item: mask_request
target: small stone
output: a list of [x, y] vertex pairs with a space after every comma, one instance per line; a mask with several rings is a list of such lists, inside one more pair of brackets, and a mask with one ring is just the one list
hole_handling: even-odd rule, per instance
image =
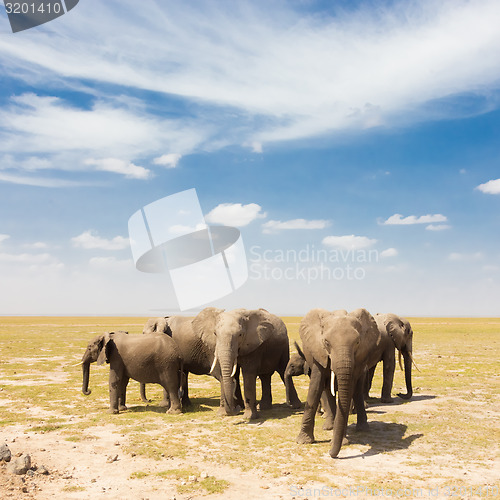
[[24, 475], [30, 469], [31, 465], [31, 459], [30, 455], [22, 455], [14, 460], [10, 467], [11, 472], [17, 475]]
[[64, 474], [63, 476], [62, 474], [62, 479], [67, 479], [65, 480], [71, 479], [74, 477], [70, 474]]
[[0, 461], [10, 462], [11, 458], [11, 452], [9, 448], [6, 443], [3, 443], [0, 447]]
[[197, 482], [197, 477], [193, 475], [190, 475], [192, 476], [188, 476], [190, 477], [188, 478], [190, 482]]
[[37, 473], [43, 475], [48, 475], [49, 473], [48, 469], [43, 465], [42, 465], [37, 469]]
[[109, 456], [107, 460], [107, 463], [110, 463], [114, 462], [118, 460], [118, 455], [111, 455], [113, 456]]
[[209, 476], [209, 474], [205, 472], [202, 472], [200, 475], [201, 478], [204, 479], [208, 478]]
[[33, 477], [35, 475], [35, 471], [31, 469], [29, 469], [28, 471], [27, 469], [26, 476], [31, 477]]
[[119, 446], [120, 444], [119, 440], [118, 442], [117, 440], [114, 444], [115, 446]]

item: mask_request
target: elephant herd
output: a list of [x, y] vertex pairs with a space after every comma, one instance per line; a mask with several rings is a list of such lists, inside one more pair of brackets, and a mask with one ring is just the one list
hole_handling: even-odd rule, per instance
[[[291, 356], [286, 326], [280, 318], [263, 309], [254, 310], [240, 309], [229, 311], [208, 307], [194, 317], [175, 316], [148, 319], [141, 336], [119, 331], [99, 335], [89, 343], [82, 359], [83, 375], [82, 393], [89, 395], [90, 363], [110, 364], [109, 386], [110, 412], [115, 413], [126, 409], [126, 388], [130, 378], [141, 383], [141, 398], [147, 402], [145, 384], [156, 383], [162, 385], [164, 395], [161, 405], [168, 408], [167, 413], [174, 414], [189, 406], [188, 373], [199, 375], [210, 374], [220, 382], [220, 415], [237, 415], [242, 409], [246, 419], [257, 419], [256, 383], [259, 377], [261, 385], [260, 410], [270, 409], [272, 405], [271, 377], [275, 371], [279, 374], [286, 388], [286, 403], [294, 409], [302, 406], [292, 378], [305, 373], [311, 378], [297, 443], [313, 443], [315, 417], [320, 401], [326, 417], [324, 428], [333, 431], [330, 456], [337, 457], [346, 433], [348, 417], [353, 405], [357, 415], [357, 429], [364, 430], [368, 427], [365, 406], [376, 365], [383, 361], [382, 402], [390, 403], [395, 366], [395, 347], [404, 359], [407, 393], [397, 395], [404, 399], [411, 399], [412, 340], [413, 332], [408, 321], [393, 314], [378, 314], [373, 316], [365, 309], [358, 309], [349, 313], [344, 310], [330, 311], [314, 308], [302, 320], [299, 331], [303, 349], [295, 342], [298, 353]], [[240, 374], [243, 381], [243, 395], [240, 386]]]

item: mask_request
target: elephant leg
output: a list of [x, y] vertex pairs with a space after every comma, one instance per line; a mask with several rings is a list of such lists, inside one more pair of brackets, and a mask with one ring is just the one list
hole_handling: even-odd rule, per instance
[[257, 410], [256, 405], [256, 374], [243, 371], [244, 395], [245, 401], [245, 405], [244, 418], [252, 420], [258, 418]]
[[327, 380], [326, 386], [321, 395], [321, 403], [323, 407], [325, 420], [323, 427], [323, 430], [332, 430], [336, 411], [336, 405], [335, 396], [332, 394]]
[[126, 405], [126, 392], [129, 380], [129, 377], [125, 376], [121, 379], [120, 384], [119, 405], [119, 407], [118, 405], [119, 411], [124, 411], [128, 409]]
[[234, 394], [235, 406], [237, 407], [239, 406], [241, 410], [244, 406], [244, 402], [241, 390], [240, 379], [240, 368], [238, 365], [235, 375], [235, 385]]
[[146, 386], [144, 383], [140, 383], [140, 392], [141, 400], [146, 403], [151, 403], [151, 399], [150, 401], [146, 396], [146, 392], [145, 390]]
[[163, 389], [168, 394], [170, 402], [170, 407], [167, 411], [168, 414], [178, 414], [182, 413], [182, 406], [181, 401], [179, 397], [179, 390], [181, 386], [181, 376], [176, 366], [161, 377]]
[[121, 380], [120, 379], [120, 375], [114, 368], [110, 368], [109, 381], [109, 390], [110, 404], [109, 413], [115, 414], [119, 414], [119, 402], [121, 386], [120, 384]]
[[192, 406], [192, 402], [189, 398], [188, 389], [188, 376], [189, 372], [188, 371], [184, 371], [182, 375], [182, 407], [185, 408]]
[[396, 363], [395, 358], [395, 352], [393, 348], [383, 357], [383, 383], [381, 397], [381, 402], [386, 403], [392, 403], [393, 401], [391, 395], [394, 377], [395, 367]]
[[359, 378], [356, 384], [353, 396], [354, 403], [356, 408], [357, 418], [356, 430], [361, 431], [365, 431], [369, 430], [369, 427], [367, 421], [366, 409], [365, 409], [363, 393], [364, 380], [364, 376], [362, 374]]
[[373, 367], [368, 370], [366, 374], [364, 388], [363, 390], [364, 400], [368, 400], [369, 398], [369, 393], [371, 388], [374, 375], [376, 369], [376, 365], [373, 366]]
[[326, 377], [323, 370], [320, 369], [316, 363], [315, 363], [311, 369], [310, 382], [301, 425], [300, 431], [296, 441], [300, 444], [310, 443], [314, 443], [314, 429], [315, 417], [322, 393], [325, 388]]
[[163, 395], [162, 399], [159, 404], [160, 407], [169, 408], [170, 408], [171, 404], [170, 398], [169, 396], [169, 392], [163, 388]]
[[259, 377], [261, 381], [262, 395], [259, 407], [260, 410], [268, 410], [272, 408], [272, 403], [271, 380], [271, 375], [265, 374], [267, 375], [260, 375]]

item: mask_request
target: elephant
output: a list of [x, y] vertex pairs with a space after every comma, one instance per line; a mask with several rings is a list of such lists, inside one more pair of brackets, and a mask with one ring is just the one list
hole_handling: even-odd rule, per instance
[[[191, 405], [188, 390], [188, 373], [199, 375], [213, 375], [219, 382], [221, 378], [220, 366], [215, 361], [215, 348], [216, 344], [215, 329], [215, 319], [222, 310], [208, 306], [195, 317], [176, 316], [155, 318], [148, 320], [143, 330], [143, 334], [163, 333], [173, 338], [179, 350], [183, 363], [184, 374], [183, 379], [183, 408]], [[244, 405], [241, 393], [238, 367], [235, 378], [234, 404], [242, 408]], [[141, 383], [141, 396], [146, 402], [145, 387]], [[221, 400], [221, 409], [224, 404]], [[222, 408], [220, 413], [225, 413]]]
[[161, 385], [169, 396], [170, 406], [167, 413], [172, 414], [177, 414], [182, 412], [180, 397], [182, 372], [183, 368], [180, 353], [174, 341], [166, 335], [151, 335], [147, 336], [129, 335], [125, 332], [110, 332], [95, 337], [88, 345], [82, 359], [83, 373], [83, 379], [82, 392], [87, 395], [92, 391], [88, 390], [90, 367], [90, 363], [95, 362], [100, 365], [105, 362], [110, 364], [109, 384], [110, 404], [109, 413], [116, 413], [126, 409], [126, 388], [130, 378], [143, 383], [157, 383]]
[[412, 363], [414, 364], [412, 353], [412, 347], [413, 331], [411, 325], [406, 319], [393, 314], [375, 314], [374, 317], [381, 335], [381, 340], [376, 350], [372, 353], [368, 371], [365, 379], [364, 396], [364, 400], [368, 399], [369, 393], [377, 362], [383, 361], [383, 384], [381, 394], [381, 401], [384, 403], [393, 403], [391, 395], [395, 369], [395, 347], [399, 353], [399, 363], [401, 367], [401, 354], [403, 357], [407, 394], [398, 393], [399, 397], [406, 400], [411, 399], [413, 393], [412, 386]]
[[[244, 309], [236, 309], [231, 311], [205, 310], [205, 314], [197, 317], [205, 330], [215, 331], [215, 352], [214, 367], [216, 362], [220, 363], [221, 374], [221, 398], [227, 415], [234, 415], [239, 412], [232, 397], [234, 390], [234, 374], [240, 365], [244, 387], [244, 418], [253, 419], [258, 417], [256, 401], [256, 377], [260, 377], [262, 389], [262, 397], [260, 403], [260, 410], [269, 409], [272, 405], [271, 378], [274, 372], [278, 372], [284, 384], [284, 374], [289, 358], [289, 341], [286, 327], [282, 320], [276, 316], [263, 309], [252, 310]], [[292, 381], [286, 389], [287, 404], [297, 409], [301, 404]]]
[[[334, 458], [338, 455], [346, 432], [351, 402], [354, 398], [357, 410], [357, 430], [368, 430], [368, 424], [363, 399], [364, 378], [370, 354], [376, 347], [380, 339], [380, 334], [373, 316], [365, 309], [357, 309], [349, 313], [344, 310], [330, 312], [323, 309], [312, 309], [301, 321], [299, 332], [302, 342], [304, 354], [311, 371], [307, 400], [297, 441], [301, 444], [314, 442], [314, 430], [315, 416], [322, 392], [330, 385], [332, 390], [325, 390], [332, 413], [333, 431], [329, 455]], [[338, 398], [338, 409], [336, 405], [335, 393]]]

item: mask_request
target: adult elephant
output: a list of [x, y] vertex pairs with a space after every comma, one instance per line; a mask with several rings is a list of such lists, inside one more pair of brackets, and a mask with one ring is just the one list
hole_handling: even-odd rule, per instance
[[158, 383], [163, 387], [169, 398], [170, 407], [166, 413], [175, 414], [182, 412], [180, 397], [182, 370], [182, 360], [175, 342], [169, 337], [165, 335], [155, 335], [145, 336], [129, 335], [125, 332], [110, 332], [96, 337], [89, 343], [82, 359], [83, 373], [82, 393], [90, 394], [88, 387], [89, 382], [90, 364], [95, 361], [99, 366], [105, 362], [110, 364], [109, 384], [110, 404], [109, 413], [118, 413], [126, 408], [126, 388], [130, 378], [143, 383]]
[[[240, 366], [244, 385], [244, 402], [245, 406], [244, 417], [250, 419], [257, 419], [256, 394], [256, 377], [260, 377], [262, 389], [262, 396], [259, 409], [269, 409], [272, 405], [271, 380], [273, 374], [276, 370], [285, 384], [284, 374], [289, 358], [289, 341], [286, 327], [282, 320], [276, 316], [263, 309], [254, 310], [242, 309], [237, 309], [230, 311], [213, 311], [205, 316], [204, 320], [210, 324], [215, 324], [215, 357], [221, 368], [221, 398], [227, 415], [233, 415], [238, 412], [232, 397], [234, 390], [234, 381], [233, 376], [238, 366]], [[289, 405], [296, 408], [301, 406], [293, 382], [286, 389], [286, 398]]]
[[386, 314], [376, 314], [374, 318], [376, 322], [381, 336], [380, 341], [377, 347], [373, 352], [369, 363], [370, 368], [366, 375], [364, 394], [366, 400], [368, 397], [377, 363], [382, 361], [383, 365], [383, 382], [381, 394], [381, 401], [384, 403], [392, 403], [393, 401], [391, 394], [393, 383], [396, 362], [395, 361], [395, 348], [399, 353], [398, 357], [401, 368], [401, 356], [403, 356], [404, 362], [405, 379], [407, 394], [398, 393], [399, 397], [406, 400], [411, 399], [413, 393], [412, 386], [412, 363], [414, 364], [412, 353], [413, 330], [408, 320], [391, 313]]
[[[354, 398], [357, 410], [357, 429], [365, 431], [368, 427], [366, 413], [363, 401], [363, 384], [370, 353], [375, 348], [380, 337], [376, 322], [371, 314], [364, 309], [358, 309], [348, 314], [345, 310], [330, 312], [323, 309], [313, 309], [302, 320], [299, 331], [306, 360], [311, 369], [309, 389], [300, 432], [297, 438], [298, 443], [312, 443], [314, 439], [314, 424], [315, 416], [322, 392], [331, 384], [331, 391], [326, 391], [334, 419], [330, 455], [335, 458], [340, 450], [346, 431], [351, 402]], [[333, 381], [336, 380], [337, 391], [334, 391]], [[338, 409], [336, 405], [335, 392], [338, 397]]]
[[[188, 383], [188, 373], [199, 375], [213, 375], [219, 382], [221, 378], [220, 366], [215, 359], [216, 338], [215, 333], [215, 324], [219, 315], [223, 310], [211, 307], [206, 307], [195, 317], [176, 316], [153, 318], [147, 321], [143, 331], [144, 334], [164, 333], [174, 340], [179, 350], [183, 363], [184, 374], [183, 381], [183, 407], [190, 406]], [[235, 406], [242, 408], [244, 404], [241, 394], [238, 369], [235, 374], [235, 388], [233, 396]], [[141, 397], [147, 402], [144, 384], [141, 384]], [[226, 413], [221, 399], [221, 413]]]

